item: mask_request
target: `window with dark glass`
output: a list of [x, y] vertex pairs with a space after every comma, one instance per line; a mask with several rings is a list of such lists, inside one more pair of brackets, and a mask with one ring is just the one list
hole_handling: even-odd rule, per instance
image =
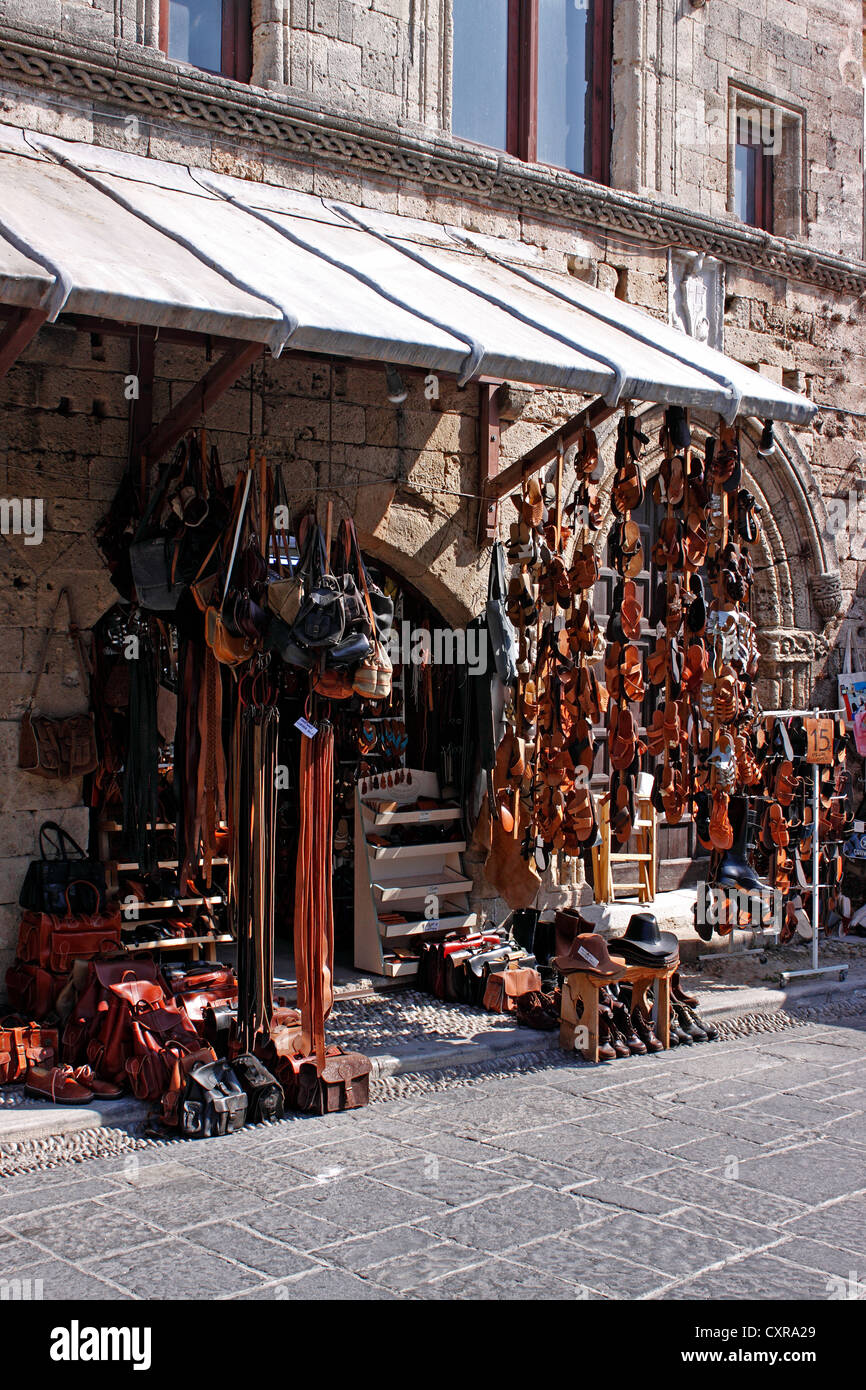
[[612, 0], [452, 0], [453, 31], [452, 90], [452, 131], [462, 138], [503, 150], [526, 160], [554, 165], [605, 182], [609, 179], [611, 120]]
[[734, 209], [738, 218], [746, 224], [769, 232], [773, 232], [774, 194], [774, 166], [773, 155], [759, 139], [741, 135], [737, 141], [734, 153]]
[[241, 81], [249, 81], [251, 69], [251, 13], [250, 0], [160, 0], [160, 24], [161, 46], [169, 58]]

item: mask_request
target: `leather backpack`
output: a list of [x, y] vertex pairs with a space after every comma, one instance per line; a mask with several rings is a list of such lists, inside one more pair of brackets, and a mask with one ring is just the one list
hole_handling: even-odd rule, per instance
[[57, 1029], [26, 1020], [19, 1016], [9, 1016], [0, 1020], [0, 1085], [7, 1085], [24, 1079], [29, 1066], [54, 1066], [59, 1059], [59, 1037]]

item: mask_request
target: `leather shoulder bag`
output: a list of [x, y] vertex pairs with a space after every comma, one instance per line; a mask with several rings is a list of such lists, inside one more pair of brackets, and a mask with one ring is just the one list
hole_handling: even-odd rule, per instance
[[89, 702], [89, 677], [80, 631], [75, 620], [70, 592], [65, 587], [60, 590], [42, 648], [35, 682], [20, 725], [18, 766], [24, 770], [50, 780], [68, 780], [81, 777], [95, 770], [98, 764], [98, 756], [94, 719], [91, 711], [64, 717], [37, 716], [33, 713], [45, 669], [49, 644], [56, 630], [56, 622], [61, 602], [65, 599], [69, 618], [68, 635], [78, 662], [85, 699]]

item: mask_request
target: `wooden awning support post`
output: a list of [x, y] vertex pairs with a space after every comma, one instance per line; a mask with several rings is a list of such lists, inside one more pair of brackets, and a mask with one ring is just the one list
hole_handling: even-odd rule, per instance
[[0, 379], [4, 378], [25, 348], [36, 335], [48, 316], [45, 310], [38, 308], [31, 308], [21, 312], [13, 317], [0, 332]]
[[261, 356], [264, 350], [261, 343], [236, 341], [169, 413], [161, 423], [154, 427], [143, 442], [143, 455], [149, 463], [155, 461], [166, 452], [190, 429], [196, 426], [206, 412], [238, 379], [251, 364]]
[[482, 510], [493, 508], [498, 502], [521, 486], [524, 479], [533, 475], [555, 458], [561, 449], [565, 451], [578, 440], [583, 429], [587, 426], [595, 428], [616, 413], [617, 407], [608, 406], [602, 398], [597, 398], [523, 456], [495, 477], [487, 476], [482, 483]]
[[498, 384], [482, 383], [480, 387], [479, 450], [480, 456], [480, 500], [477, 534], [477, 540], [492, 543], [496, 538], [498, 518], [498, 499], [486, 500], [488, 488], [499, 472], [501, 434], [498, 395], [500, 388]]

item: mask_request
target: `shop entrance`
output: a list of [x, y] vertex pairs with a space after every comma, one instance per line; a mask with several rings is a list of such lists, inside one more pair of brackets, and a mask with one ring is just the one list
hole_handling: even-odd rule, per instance
[[[331, 701], [329, 715], [334, 727], [333, 876], [336, 984], [351, 984], [358, 974], [355, 968], [355, 790], [359, 779], [383, 798], [405, 794], [407, 769], [435, 774], [442, 796], [456, 797], [462, 752], [463, 726], [458, 684], [459, 672], [448, 637], [452, 629], [426, 599], [390, 565], [363, 556], [368, 577], [394, 601], [393, 685], [391, 697], [383, 703], [360, 700]], [[292, 959], [296, 865], [299, 823], [297, 784], [301, 734], [296, 723], [305, 713], [307, 678], [286, 673], [280, 704], [279, 759], [287, 784], [278, 808], [275, 853], [276, 886], [275, 951], [277, 974], [284, 979], [294, 979]]]

